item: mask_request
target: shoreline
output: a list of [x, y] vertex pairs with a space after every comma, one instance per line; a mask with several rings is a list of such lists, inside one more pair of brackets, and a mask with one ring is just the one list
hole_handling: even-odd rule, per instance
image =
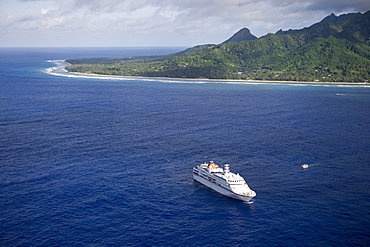
[[147, 81], [150, 80], [158, 80], [163, 81], [172, 82], [176, 81], [180, 83], [182, 82], [213, 83], [238, 84], [265, 84], [288, 85], [305, 85], [328, 86], [357, 86], [370, 87], [370, 82], [332, 82], [310, 81], [279, 81], [257, 80], [226, 79], [218, 79], [196, 78], [182, 78], [160, 77], [129, 76], [109, 75], [94, 74], [88, 73], [74, 72], [70, 72], [64, 68], [70, 64], [63, 60], [48, 60], [48, 62], [53, 62], [58, 66], [46, 69], [47, 73], [59, 76], [66, 76], [73, 77], [73, 76], [105, 79], [109, 79], [130, 80], [135, 79]]
[[323, 82], [293, 81], [279, 81], [257, 80], [253, 80], [231, 79], [218, 79], [196, 78], [186, 78], [164, 77], [155, 77], [133, 76], [107, 75], [97, 74], [93, 74], [77, 72], [69, 72], [68, 70], [64, 69], [65, 72], [70, 74], [90, 76], [103, 77], [125, 78], [130, 79], [143, 79], [147, 80], [151, 79], [156, 80], [172, 80], [187, 81], [191, 81], [189, 82], [195, 81], [207, 83], [218, 83], [241, 84], [254, 84], [258, 83], [263, 84], [287, 84], [296, 85], [300, 84], [313, 85], [347, 85], [370, 86], [370, 83], [362, 82]]

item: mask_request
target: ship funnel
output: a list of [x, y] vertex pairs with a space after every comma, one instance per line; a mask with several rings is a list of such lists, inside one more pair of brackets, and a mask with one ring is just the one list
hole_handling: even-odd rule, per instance
[[224, 167], [224, 173], [226, 173], [230, 172], [229, 165], [230, 164], [225, 164]]

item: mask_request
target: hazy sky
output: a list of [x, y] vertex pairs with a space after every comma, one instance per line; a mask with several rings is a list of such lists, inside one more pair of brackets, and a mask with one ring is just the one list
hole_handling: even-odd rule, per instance
[[331, 13], [339, 14], [354, 12], [365, 12], [370, 10], [370, 0], [0, 0], [0, 46], [35, 46], [39, 47], [48, 46], [104, 46], [191, 46], [212, 43], [220, 43], [227, 39], [234, 33], [244, 27], [249, 28], [253, 34], [259, 37], [271, 32], [273, 33], [282, 28], [282, 30], [303, 28], [321, 20]]

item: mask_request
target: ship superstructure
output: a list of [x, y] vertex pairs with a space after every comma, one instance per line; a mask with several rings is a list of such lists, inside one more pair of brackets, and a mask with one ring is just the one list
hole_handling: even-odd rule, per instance
[[224, 165], [224, 169], [220, 167], [212, 161], [210, 161], [199, 165], [193, 168], [193, 178], [197, 181], [218, 192], [229, 197], [240, 200], [249, 202], [252, 198], [256, 196], [256, 193], [252, 190], [249, 187], [242, 176], [231, 172], [228, 164]]

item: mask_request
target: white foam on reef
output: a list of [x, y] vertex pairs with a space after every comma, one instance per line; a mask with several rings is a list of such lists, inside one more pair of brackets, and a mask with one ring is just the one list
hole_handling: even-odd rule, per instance
[[318, 86], [341, 87], [370, 87], [370, 83], [328, 83], [308, 82], [268, 81], [239, 80], [228, 80], [206, 79], [190, 79], [186, 78], [182, 79], [178, 78], [171, 78], [151, 77], [119, 76], [88, 74], [72, 72], [69, 72], [64, 68], [69, 65], [71, 65], [63, 60], [47, 60], [47, 62], [53, 62], [56, 66], [42, 70], [42, 72], [52, 75], [59, 76], [74, 78], [100, 79], [109, 80], [121, 80], [125, 81], [129, 80], [150, 81], [170, 83], [196, 83], [200, 84], [211, 83], [233, 84], [256, 85], [280, 85], [303, 86]]

